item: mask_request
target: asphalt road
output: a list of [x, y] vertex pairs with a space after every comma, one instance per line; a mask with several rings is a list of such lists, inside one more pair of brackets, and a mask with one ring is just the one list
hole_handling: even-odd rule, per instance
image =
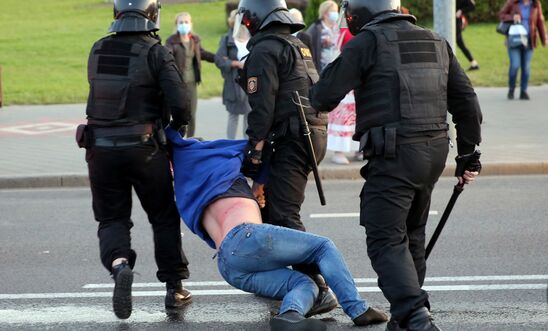
[[[276, 311], [277, 303], [233, 290], [223, 282], [216, 270], [216, 261], [212, 259], [214, 252], [184, 228], [184, 248], [191, 263], [191, 277], [186, 285], [195, 295], [194, 302], [176, 316], [163, 311], [163, 286], [156, 282], [151, 230], [137, 200], [134, 204], [133, 244], [138, 254], [134, 292], [136, 296], [133, 316], [127, 321], [118, 321], [110, 311], [111, 280], [99, 262], [95, 223], [92, 216], [89, 188], [45, 190], [0, 190], [0, 329], [93, 330], [264, 330], [268, 328], [268, 318]], [[519, 177], [484, 177], [463, 192], [429, 261], [426, 286], [430, 293], [435, 319], [445, 330], [548, 330], [548, 260], [547, 253], [548, 229], [546, 200], [548, 189], [548, 176], [523, 176]], [[328, 206], [320, 207], [313, 185], [309, 185], [302, 216], [309, 231], [328, 236], [333, 239], [345, 257], [362, 295], [372, 305], [388, 309], [388, 304], [376, 287], [375, 277], [366, 254], [364, 230], [357, 224], [358, 198], [361, 181], [324, 182]], [[452, 192], [453, 179], [442, 179], [434, 192], [428, 231], [432, 233]], [[339, 310], [320, 316], [327, 321], [329, 330], [354, 330], [351, 321]], [[366, 330], [385, 330], [381, 325]]]

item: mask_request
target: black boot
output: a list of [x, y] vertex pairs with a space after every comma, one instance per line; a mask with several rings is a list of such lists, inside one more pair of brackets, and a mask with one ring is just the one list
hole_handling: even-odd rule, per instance
[[431, 315], [426, 307], [422, 307], [414, 311], [409, 317], [407, 324], [407, 331], [441, 331], [441, 329], [434, 324]]
[[295, 311], [288, 311], [272, 318], [270, 322], [271, 331], [326, 331], [326, 326], [321, 320], [315, 319], [308, 319], [301, 315]]
[[305, 317], [309, 318], [308, 317], [329, 312], [336, 308], [338, 305], [337, 299], [325, 282], [324, 278], [320, 274], [311, 276], [311, 277], [319, 288], [319, 293], [317, 298], [314, 304]]
[[112, 270], [112, 276], [115, 282], [115, 285], [113, 293], [113, 309], [116, 316], [121, 319], [125, 319], [129, 318], [132, 312], [132, 296], [131, 296], [133, 277], [133, 273], [127, 261], [125, 261], [120, 264], [113, 267]]
[[354, 319], [353, 320], [354, 324], [357, 326], [366, 326], [368, 325], [382, 323], [388, 321], [388, 316], [382, 311], [372, 307], [368, 307], [370, 308], [365, 312]]
[[514, 88], [510, 88], [508, 92], [507, 98], [509, 99], [507, 100], [513, 100], [514, 98]]
[[400, 326], [398, 321], [394, 319], [390, 319], [388, 322], [386, 327], [386, 331], [405, 331], [405, 329], [400, 327]]
[[530, 100], [530, 98], [527, 92], [525, 91], [521, 91], [520, 94], [520, 100]]
[[192, 296], [191, 292], [184, 288], [180, 280], [176, 282], [170, 282], [166, 283], [167, 292], [165, 299], [165, 308], [170, 309], [180, 308], [188, 304], [192, 301]]

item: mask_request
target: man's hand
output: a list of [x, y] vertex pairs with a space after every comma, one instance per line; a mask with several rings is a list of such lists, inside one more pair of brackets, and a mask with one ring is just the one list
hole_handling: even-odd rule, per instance
[[264, 141], [261, 141], [255, 144], [250, 140], [245, 151], [244, 159], [242, 165], [241, 172], [247, 177], [253, 178], [259, 175], [262, 167], [262, 150], [264, 146]]
[[262, 184], [254, 182], [252, 186], [252, 192], [255, 198], [256, 198], [260, 208], [264, 208], [266, 205], [266, 199], [264, 193], [264, 184]]
[[474, 153], [464, 155], [460, 155], [456, 157], [456, 163], [455, 175], [458, 179], [460, 185], [468, 184], [472, 183], [481, 171], [482, 167], [480, 160], [481, 153], [478, 151], [472, 152]]
[[459, 184], [462, 186], [462, 185], [466, 184], [470, 184], [475, 181], [476, 176], [480, 175], [479, 174], [477, 171], [473, 172], [466, 170], [463, 176], [458, 177]]

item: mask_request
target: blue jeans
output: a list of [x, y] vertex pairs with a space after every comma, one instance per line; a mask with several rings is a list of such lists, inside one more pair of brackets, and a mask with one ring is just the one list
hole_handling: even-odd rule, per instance
[[318, 288], [312, 279], [306, 275], [286, 266], [298, 264], [317, 264], [324, 278], [335, 294], [345, 313], [352, 319], [356, 318], [368, 309], [368, 304], [360, 296], [353, 281], [352, 277], [341, 255], [331, 240], [317, 235], [282, 227], [265, 224], [241, 224], [232, 229], [223, 240], [218, 252], [218, 267], [221, 274], [226, 281], [233, 286], [244, 291], [254, 293], [261, 296], [281, 300], [280, 314], [292, 310], [304, 315], [308, 312], [313, 305], [318, 295]]
[[509, 75], [509, 88], [513, 90], [515, 88], [518, 71], [521, 67], [521, 91], [527, 91], [528, 83], [530, 75], [531, 67], [531, 61], [533, 53], [533, 49], [528, 47], [522, 47], [508, 48], [508, 52], [510, 60]]

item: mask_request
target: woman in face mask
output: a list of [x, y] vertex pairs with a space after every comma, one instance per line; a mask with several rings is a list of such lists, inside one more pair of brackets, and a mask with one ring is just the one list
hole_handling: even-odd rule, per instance
[[187, 136], [192, 137], [195, 133], [196, 113], [198, 96], [197, 95], [197, 86], [201, 81], [201, 61], [204, 60], [213, 64], [215, 55], [205, 50], [201, 46], [200, 39], [197, 34], [193, 33], [192, 19], [190, 13], [184, 12], [176, 16], [175, 24], [176, 32], [167, 39], [165, 47], [170, 50], [174, 57], [176, 64], [181, 72], [184, 81], [188, 89], [188, 94], [191, 101], [191, 108], [192, 118], [187, 131]]
[[339, 55], [338, 43], [340, 30], [338, 25], [339, 15], [339, 10], [338, 5], [333, 1], [329, 0], [322, 3], [319, 8], [319, 17], [317, 21], [310, 26], [307, 32], [312, 37], [312, 53], [316, 68], [320, 72]]

